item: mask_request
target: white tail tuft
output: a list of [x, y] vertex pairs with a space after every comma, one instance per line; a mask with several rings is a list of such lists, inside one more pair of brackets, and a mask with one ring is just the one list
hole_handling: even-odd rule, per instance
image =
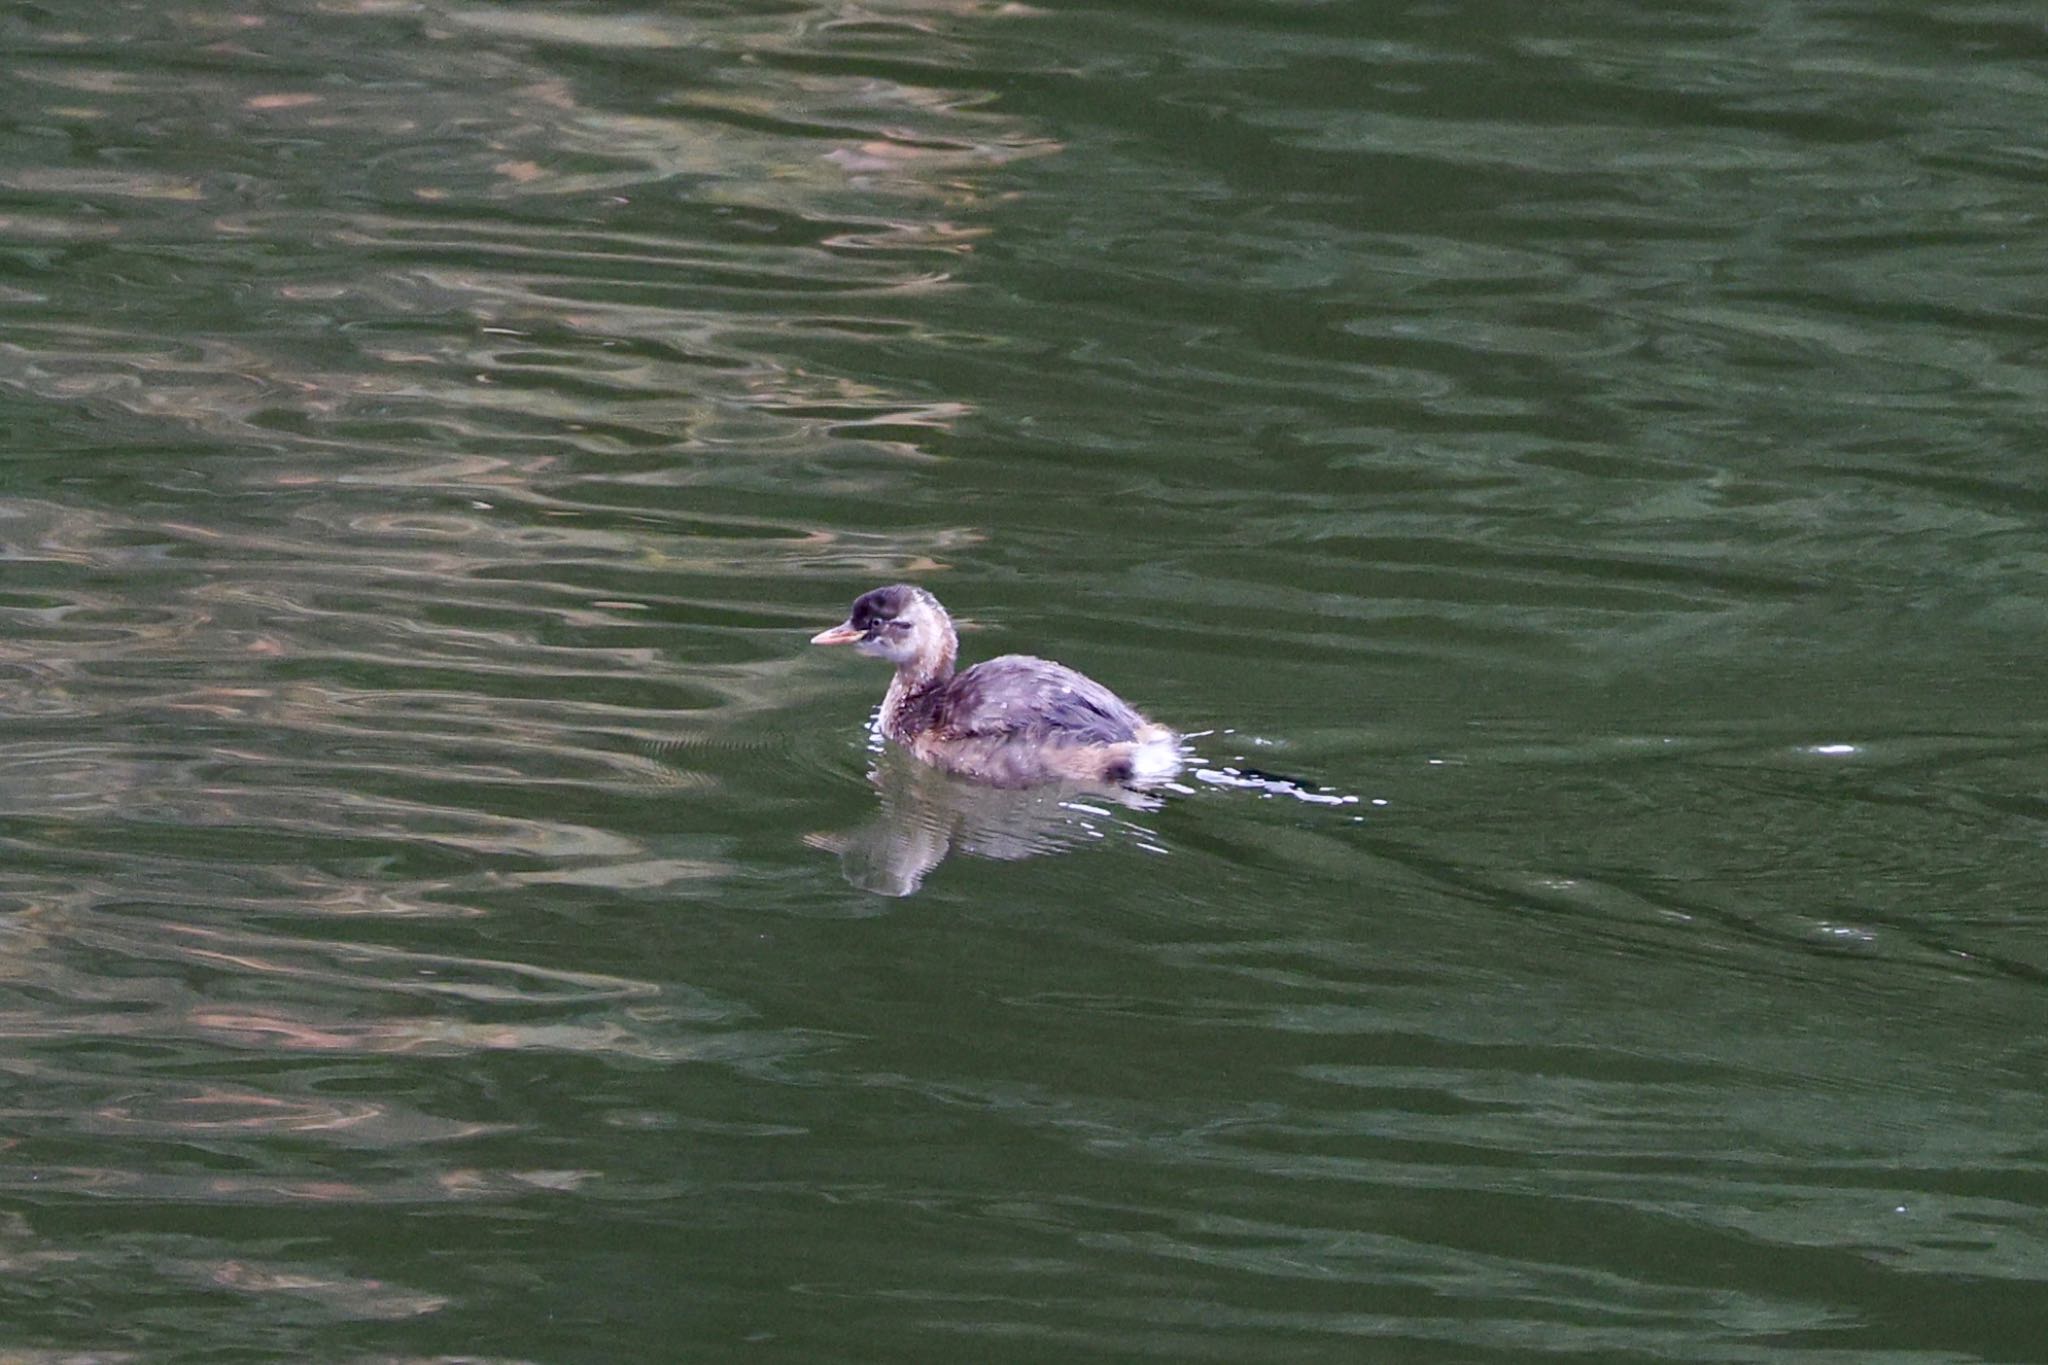
[[1132, 780], [1140, 783], [1160, 781], [1173, 776], [1181, 770], [1185, 755], [1176, 737], [1169, 732], [1161, 730], [1156, 734], [1148, 734], [1137, 743], [1130, 754]]

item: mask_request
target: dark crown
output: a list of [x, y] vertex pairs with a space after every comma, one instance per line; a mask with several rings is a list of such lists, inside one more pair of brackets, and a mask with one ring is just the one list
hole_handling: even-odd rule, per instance
[[895, 619], [909, 609], [921, 594], [918, 588], [899, 584], [876, 589], [868, 592], [856, 599], [849, 615], [849, 623], [858, 629], [869, 630], [877, 623]]

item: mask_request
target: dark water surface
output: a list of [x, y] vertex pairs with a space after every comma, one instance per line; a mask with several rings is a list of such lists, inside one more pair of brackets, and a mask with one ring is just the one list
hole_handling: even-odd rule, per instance
[[[0, 8], [0, 1057], [0, 1353], [12, 1359], [1619, 1361], [1951, 1362], [2048, 1360], [2048, 121], [2048, 20], [2036, 4], [1856, 3], [675, 5], [45, 0]], [[967, 653], [1053, 653], [1200, 738], [1205, 773], [1159, 804], [977, 796], [868, 752], [877, 670], [804, 645], [860, 589], [906, 577], [932, 586], [969, 625]]]

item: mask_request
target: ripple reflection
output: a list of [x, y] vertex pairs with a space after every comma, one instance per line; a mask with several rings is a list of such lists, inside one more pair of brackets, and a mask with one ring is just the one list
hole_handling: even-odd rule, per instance
[[918, 891], [927, 875], [951, 855], [1013, 862], [1063, 852], [1116, 839], [1148, 852], [1165, 852], [1150, 829], [1119, 813], [1158, 810], [1159, 797], [1120, 787], [1068, 785], [1022, 789], [991, 788], [953, 778], [890, 746], [879, 749], [867, 778], [876, 789], [881, 809], [872, 820], [848, 832], [807, 835], [806, 844], [838, 855], [842, 874], [854, 887], [886, 896], [905, 897]]

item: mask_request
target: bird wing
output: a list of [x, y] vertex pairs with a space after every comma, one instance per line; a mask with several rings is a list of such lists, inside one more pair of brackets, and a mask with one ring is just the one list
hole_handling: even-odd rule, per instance
[[1072, 742], [1119, 743], [1133, 740], [1145, 720], [1106, 687], [1063, 665], [1030, 656], [1008, 655], [982, 662], [957, 675], [946, 688], [944, 700], [935, 719], [939, 731], [951, 738], [1057, 739]]

